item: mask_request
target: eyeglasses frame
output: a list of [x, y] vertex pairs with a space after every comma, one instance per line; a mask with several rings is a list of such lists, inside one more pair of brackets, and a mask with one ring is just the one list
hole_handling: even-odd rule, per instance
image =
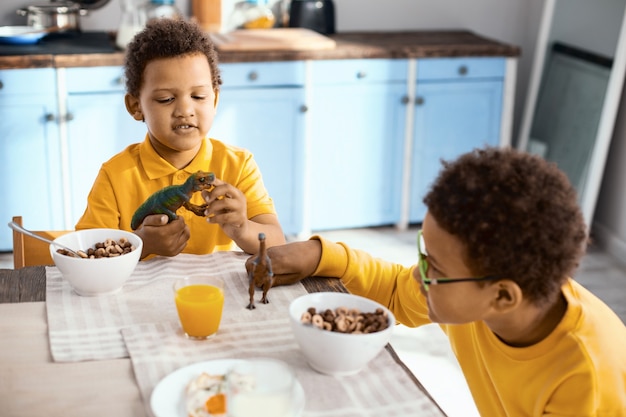
[[427, 278], [428, 264], [427, 258], [429, 256], [423, 252], [421, 242], [423, 239], [422, 231], [421, 229], [417, 231], [418, 268], [420, 273], [422, 284], [425, 290], [428, 291], [430, 285], [447, 284], [461, 282], [475, 281], [476, 282], [491, 280], [498, 280], [503, 278], [497, 275], [491, 275], [480, 277], [452, 278], [447, 277], [435, 278]]

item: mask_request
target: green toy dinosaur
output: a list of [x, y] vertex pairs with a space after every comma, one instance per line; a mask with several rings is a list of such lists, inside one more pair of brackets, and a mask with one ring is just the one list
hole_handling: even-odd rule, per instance
[[204, 216], [204, 212], [206, 208], [206, 204], [201, 206], [192, 204], [189, 201], [194, 193], [202, 190], [211, 188], [215, 179], [215, 173], [199, 171], [190, 176], [183, 184], [168, 186], [152, 194], [135, 212], [131, 221], [131, 229], [136, 230], [147, 216], [153, 214], [166, 214], [171, 222], [177, 218], [176, 211], [183, 206], [188, 210], [199, 216]]

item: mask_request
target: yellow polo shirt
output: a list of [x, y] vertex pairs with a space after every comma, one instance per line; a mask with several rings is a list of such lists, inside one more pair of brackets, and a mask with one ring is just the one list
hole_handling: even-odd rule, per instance
[[[87, 207], [83, 215], [76, 225], [76, 229], [101, 228], [113, 228], [131, 231], [130, 224], [134, 212], [153, 193], [167, 186], [183, 184], [191, 174], [200, 170], [214, 173], [216, 177], [238, 188], [246, 196], [248, 218], [263, 214], [276, 214], [273, 202], [264, 186], [260, 170], [249, 151], [212, 139], [205, 139], [195, 157], [188, 166], [180, 170], [176, 168], [157, 154], [147, 136], [143, 142], [131, 145], [102, 165], [88, 197]], [[217, 251], [236, 249], [235, 244], [222, 230], [218, 225], [208, 223], [204, 217], [200, 217], [181, 207], [177, 212], [190, 228], [191, 236], [183, 253], [205, 254]], [[195, 193], [189, 202], [199, 205], [204, 203], [200, 193]]]

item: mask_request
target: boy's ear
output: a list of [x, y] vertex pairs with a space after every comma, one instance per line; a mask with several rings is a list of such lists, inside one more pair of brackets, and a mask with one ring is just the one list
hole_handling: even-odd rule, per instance
[[493, 293], [492, 302], [492, 306], [494, 310], [500, 313], [506, 313], [518, 307], [523, 301], [523, 294], [521, 288], [512, 280], [504, 279], [493, 283], [492, 287]]
[[144, 117], [141, 108], [140, 104], [139, 99], [127, 93], [125, 96], [125, 105], [128, 112], [135, 120], [140, 121], [144, 121]]

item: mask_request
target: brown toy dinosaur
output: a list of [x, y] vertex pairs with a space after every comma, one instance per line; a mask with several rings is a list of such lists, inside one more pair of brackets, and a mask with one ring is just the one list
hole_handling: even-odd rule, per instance
[[252, 260], [252, 265], [248, 273], [249, 281], [249, 289], [250, 301], [246, 308], [251, 310], [256, 308], [254, 302], [255, 287], [263, 288], [263, 294], [260, 302], [265, 304], [270, 303], [267, 294], [274, 282], [271, 260], [267, 254], [267, 252], [264, 233], [259, 233], [258, 238], [260, 243], [259, 247], [259, 251], [256, 257]]

